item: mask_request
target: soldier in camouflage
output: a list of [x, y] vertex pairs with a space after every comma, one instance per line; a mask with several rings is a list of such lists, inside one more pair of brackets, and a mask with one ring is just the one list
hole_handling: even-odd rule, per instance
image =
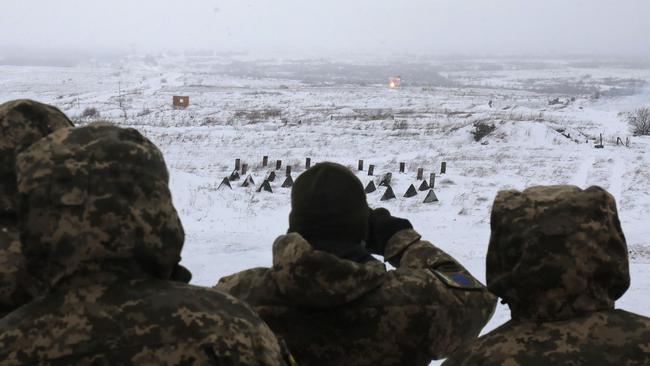
[[28, 273], [47, 285], [39, 297], [0, 320], [0, 365], [38, 364], [43, 365], [285, 365], [279, 342], [263, 321], [247, 306], [233, 297], [212, 289], [198, 287], [170, 280], [178, 264], [184, 239], [183, 227], [173, 206], [168, 184], [168, 172], [160, 151], [137, 131], [100, 123], [81, 128], [59, 130], [42, 139], [20, 154], [17, 159], [18, 188], [20, 196], [18, 215], [24, 257]]
[[31, 100], [14, 100], [0, 105], [0, 317], [12, 311], [30, 300], [30, 292], [28, 288], [36, 286], [36, 282], [25, 273], [23, 258], [21, 252], [16, 217], [16, 210], [18, 193], [16, 186], [15, 160], [17, 154], [41, 138], [56, 130], [72, 126], [72, 122], [57, 108]]
[[[475, 338], [492, 315], [497, 300], [452, 257], [420, 237], [407, 220], [394, 217], [385, 209], [369, 210], [362, 184], [348, 168], [334, 163], [319, 163], [299, 176], [292, 190], [292, 204], [289, 233], [278, 238], [273, 245], [273, 268], [255, 268], [221, 279], [216, 288], [229, 292], [252, 305], [275, 333], [284, 338], [298, 363], [306, 366], [333, 365], [379, 366], [386, 365], [428, 365], [432, 359], [441, 359], [466, 342]], [[370, 253], [380, 255], [398, 269], [387, 271], [383, 263], [373, 258]]]
[[491, 220], [492, 231], [487, 256], [487, 281], [489, 289], [507, 303], [511, 311], [511, 320], [454, 354], [443, 365], [610, 365], [615, 366], [650, 365], [650, 319], [623, 310], [615, 309], [615, 300], [624, 294], [630, 284], [626, 241], [620, 225], [614, 198], [600, 187], [591, 187], [585, 190], [572, 186], [541, 186], [527, 189], [522, 192], [511, 190], [499, 192], [493, 206]]

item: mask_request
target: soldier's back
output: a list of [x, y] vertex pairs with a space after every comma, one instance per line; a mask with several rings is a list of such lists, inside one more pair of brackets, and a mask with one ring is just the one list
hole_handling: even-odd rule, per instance
[[500, 365], [566, 365], [633, 366], [650, 364], [650, 318], [645, 317], [622, 310], [609, 310], [567, 320], [537, 323], [512, 320], [479, 339], [469, 346], [458, 351], [443, 364], [452, 366], [469, 365], [495, 366]]
[[274, 335], [249, 307], [230, 296], [215, 290], [178, 283], [153, 279], [121, 280], [108, 285], [96, 283], [83, 286], [63, 286], [54, 292], [19, 309], [0, 321], [0, 365], [24, 365], [33, 364], [56, 365], [231, 365], [283, 365], [281, 350]]
[[[404, 235], [415, 240], [404, 255], [402, 266], [388, 272], [380, 261], [356, 263], [315, 250], [298, 234], [281, 235], [274, 244], [274, 266], [270, 268], [255, 268], [221, 279], [216, 287], [250, 303], [273, 331], [285, 340], [299, 364], [305, 366], [345, 365], [368, 366], [427, 366], [432, 359], [443, 358], [462, 344], [475, 337], [490, 317], [494, 306], [494, 298], [481, 287], [463, 288], [451, 288], [437, 278], [431, 269], [417, 267], [409, 257], [420, 249], [436, 253], [447, 264], [451, 258], [428, 243], [419, 241], [419, 234], [409, 230]], [[436, 264], [433, 254], [425, 258]]]

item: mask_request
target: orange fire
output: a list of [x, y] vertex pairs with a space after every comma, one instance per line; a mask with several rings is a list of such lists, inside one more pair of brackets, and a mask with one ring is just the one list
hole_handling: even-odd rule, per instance
[[395, 77], [389, 77], [389, 81], [388, 84], [389, 88], [393, 89], [399, 87], [401, 82], [401, 77], [397, 76], [393, 76]]

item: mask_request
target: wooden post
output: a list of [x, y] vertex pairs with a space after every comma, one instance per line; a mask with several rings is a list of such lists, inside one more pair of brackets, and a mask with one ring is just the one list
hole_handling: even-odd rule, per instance
[[404, 173], [405, 171], [405, 164], [404, 162], [400, 162], [399, 167], [399, 171], [400, 173]]
[[442, 162], [441, 165], [441, 169], [440, 174], [446, 174], [446, 162]]
[[263, 156], [262, 166], [265, 167], [268, 165], [268, 156]]
[[311, 166], [311, 158], [307, 157], [305, 163], [305, 169], [309, 169]]
[[247, 173], [248, 165], [249, 164], [242, 164], [241, 169], [242, 174], [241, 172], [241, 174], [244, 175]]
[[235, 158], [235, 170], [240, 170], [241, 166], [241, 159], [237, 158], [236, 160]]
[[418, 168], [417, 173], [417, 178], [415, 179], [419, 180], [422, 180], [423, 178], [423, 168]]
[[364, 161], [363, 160], [359, 160], [358, 163], [358, 169], [359, 171], [363, 171], [364, 163]]
[[280, 170], [282, 165], [282, 161], [281, 160], [277, 160], [276, 163], [276, 168], [275, 168], [276, 170]]
[[286, 175], [287, 177], [291, 175], [291, 169], [292, 171], [291, 165], [287, 165], [286, 168]]
[[435, 183], [436, 175], [435, 173], [430, 173], [430, 177], [429, 188], [432, 189], [435, 187]]
[[374, 171], [374, 165], [369, 165], [368, 170], [368, 175], [371, 176], [373, 175]]

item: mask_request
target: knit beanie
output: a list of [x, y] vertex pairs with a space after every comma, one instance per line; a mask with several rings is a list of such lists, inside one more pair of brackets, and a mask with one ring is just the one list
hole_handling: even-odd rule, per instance
[[368, 219], [369, 211], [363, 186], [359, 179], [346, 167], [335, 163], [326, 162], [317, 164], [300, 175], [296, 180], [293, 186], [291, 196], [291, 212], [289, 216], [289, 232], [296, 232], [302, 235], [308, 242], [323, 241], [333, 241], [355, 243], [361, 243], [367, 237]]

